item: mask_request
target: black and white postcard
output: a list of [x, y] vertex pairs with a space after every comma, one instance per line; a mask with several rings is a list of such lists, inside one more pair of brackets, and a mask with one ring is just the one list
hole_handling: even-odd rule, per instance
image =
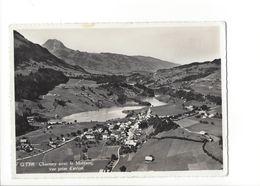
[[189, 175], [225, 175], [227, 171], [227, 135], [226, 82], [226, 51], [225, 22], [184, 22], [182, 23], [128, 23], [41, 25], [13, 25], [11, 30], [12, 42], [12, 61], [14, 72], [14, 99], [15, 109], [13, 127], [14, 171], [16, 175], [72, 175], [83, 175], [89, 175], [108, 176], [112, 175], [131, 176], [148, 176], [153, 174], [168, 175], [182, 174]]

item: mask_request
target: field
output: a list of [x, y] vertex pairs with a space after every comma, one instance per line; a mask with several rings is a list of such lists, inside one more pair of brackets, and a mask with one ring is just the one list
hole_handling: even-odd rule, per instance
[[[198, 121], [201, 120], [194, 117], [185, 118], [176, 122], [183, 127], [187, 128], [188, 130], [181, 128], [160, 133], [156, 137], [156, 139], [149, 139], [142, 147], [137, 150], [137, 152], [122, 156], [118, 164], [113, 171], [120, 171], [120, 167], [124, 165], [127, 167], [127, 171], [163, 171], [186, 170], [218, 170], [223, 168], [222, 163], [217, 160], [222, 161], [223, 157], [222, 146], [219, 142], [222, 131], [222, 126], [221, 119], [212, 118], [202, 119], [208, 121], [208, 124], [203, 124]], [[205, 149], [203, 149], [203, 136], [198, 133], [201, 131], [206, 131], [214, 140], [214, 142], [209, 142], [205, 144]], [[155, 159], [152, 163], [146, 163], [144, 160], [146, 155], [153, 155]], [[209, 154], [204, 151], [206, 150]], [[213, 122], [215, 124], [210, 124]], [[212, 159], [211, 154], [213, 157]]]
[[71, 132], [76, 132], [79, 130], [83, 131], [84, 128], [93, 128], [91, 127], [98, 125], [96, 124], [100, 124], [102, 125], [104, 123], [90, 122], [83, 122], [85, 123], [80, 123], [68, 125], [53, 125], [52, 128], [47, 130], [46, 127], [44, 127], [35, 131], [30, 132], [25, 135], [17, 137], [17, 139], [19, 139], [23, 137], [27, 137], [31, 142], [34, 149], [32, 152], [17, 151], [16, 155], [18, 159], [38, 154], [51, 148], [52, 147], [48, 146], [49, 138], [56, 139], [57, 137], [61, 137], [61, 135], [63, 135], [67, 138], [67, 134], [71, 134]]
[[[199, 118], [193, 116], [174, 121], [182, 127], [173, 130], [165, 131], [160, 133], [148, 140], [138, 148], [137, 152], [121, 156], [119, 161], [113, 171], [120, 171], [121, 166], [126, 166], [128, 171], [163, 171], [186, 170], [215, 170], [222, 169], [222, 144], [219, 142], [222, 137], [222, 124], [221, 119], [215, 118]], [[99, 141], [99, 143], [80, 145], [74, 140], [73, 140], [58, 148], [52, 149], [48, 146], [49, 138], [55, 139], [63, 134], [65, 137], [72, 132], [82, 131], [86, 128], [91, 128], [97, 124], [101, 125], [106, 124], [99, 122], [86, 122], [82, 123], [76, 123], [68, 125], [53, 125], [52, 128], [47, 130], [46, 127], [29, 133], [23, 136], [29, 138], [33, 143], [34, 150], [30, 152], [17, 151], [17, 159], [35, 155], [37, 156], [29, 158], [25, 161], [31, 161], [49, 163], [64, 163], [67, 165], [57, 166], [55, 170], [50, 170], [50, 167], [40, 166], [22, 168], [18, 166], [16, 171], [21, 173], [32, 172], [64, 172], [68, 171], [73, 172], [97, 172], [101, 169], [104, 169], [110, 160], [112, 153], [117, 156], [118, 146], [109, 146], [105, 145], [105, 141]], [[185, 111], [180, 104], [170, 104], [151, 108], [153, 115], [173, 115], [179, 113], [184, 113]], [[86, 164], [78, 166], [73, 170], [68, 170], [72, 167], [68, 163], [82, 160], [84, 154], [83, 150], [88, 148]], [[214, 142], [203, 143], [205, 137], [198, 133], [202, 131], [207, 132], [209, 136], [213, 138]], [[153, 155], [155, 159], [152, 163], [146, 163], [143, 158], [148, 155]], [[218, 106], [217, 107], [210, 111], [210, 113], [222, 112]], [[50, 149], [47, 153], [40, 153]]]
[[[161, 106], [151, 107], [152, 114], [155, 115], [161, 116], [170, 115], [174, 115], [181, 114], [185, 112], [186, 112], [186, 110], [182, 108], [180, 104], [169, 103], [169, 104]], [[143, 108], [141, 109], [135, 110], [136, 113], [146, 110], [147, 110], [147, 108]]]
[[[77, 161], [82, 162], [81, 158], [83, 154], [82, 150], [86, 147], [81, 145], [81, 147], [77, 146], [75, 140], [66, 144], [47, 153], [39, 155], [39, 156], [28, 159], [27, 162], [35, 162], [35, 167], [25, 167], [17, 166], [17, 172], [20, 173], [32, 172], [35, 173], [46, 173], [50, 172], [50, 166], [39, 166], [43, 162], [46, 164], [50, 163], [63, 164], [61, 165], [56, 165], [56, 170], [51, 172], [65, 172], [72, 167], [70, 163], [74, 163], [72, 164], [76, 167], [75, 170], [70, 170], [70, 172], [97, 172], [101, 169], [104, 169], [108, 163], [110, 159], [112, 154], [116, 154], [117, 152], [118, 146], [108, 147], [104, 146], [105, 141], [100, 143], [96, 145], [92, 145], [88, 152], [88, 157], [91, 160], [84, 160], [82, 165], [76, 166]], [[18, 166], [20, 163], [24, 163], [24, 161], [18, 161]]]
[[222, 136], [222, 128], [221, 119], [211, 118], [207, 118], [209, 119], [205, 119], [205, 121], [208, 121], [208, 124], [206, 124], [198, 123], [191, 126], [187, 127], [187, 129], [191, 129], [190, 130], [199, 132], [200, 131], [204, 131], [210, 134], [212, 134], [216, 136]]
[[[49, 139], [50, 137], [54, 139], [62, 134], [66, 137], [66, 133], [76, 132], [79, 130], [83, 131], [84, 128], [92, 128], [92, 127], [103, 123], [91, 122], [88, 123], [81, 123], [69, 125], [52, 125], [53, 128], [46, 131], [44, 128], [31, 132], [25, 135], [19, 137], [27, 137], [31, 141], [33, 141], [32, 145], [35, 149], [31, 152], [17, 151], [18, 164], [17, 169], [17, 173], [25, 173], [29, 172], [38, 173], [46, 173], [50, 172], [50, 166], [39, 166], [39, 163], [43, 162], [46, 163], [65, 163], [74, 162], [82, 160], [83, 150], [84, 149], [88, 148], [87, 155], [89, 159], [85, 165], [80, 165], [79, 168], [75, 168], [75, 170], [70, 170], [70, 172], [97, 172], [101, 169], [104, 169], [108, 163], [110, 159], [112, 154], [117, 155], [117, 151], [120, 146], [106, 146], [105, 143], [107, 141], [99, 141], [99, 143], [84, 145], [79, 146], [75, 140], [73, 140], [60, 147], [53, 149], [48, 145]], [[66, 172], [72, 166], [68, 165], [61, 165], [63, 166], [56, 165], [57, 170], [52, 170], [52, 172]], [[35, 162], [35, 166], [31, 167], [22, 167], [18, 165], [24, 162]], [[30, 157], [25, 160], [19, 161], [20, 158]], [[65, 170], [67, 166], [67, 170]]]
[[[204, 153], [202, 147], [202, 143], [198, 142], [194, 142], [177, 139], [165, 139], [161, 140], [151, 139], [145, 143], [141, 149], [138, 149], [137, 153], [130, 155], [133, 156], [129, 159], [130, 154], [120, 159], [120, 161], [114, 170], [115, 171], [119, 171], [119, 168], [123, 165], [127, 167], [127, 171], [163, 171], [186, 170], [211, 170], [222, 169], [222, 165]], [[153, 155], [155, 159], [152, 163], [145, 163], [144, 159], [146, 155]]]
[[153, 114], [156, 115], [154, 114], [161, 115], [175, 115], [184, 113], [186, 111], [180, 106], [182, 105], [176, 104], [170, 104], [166, 105], [157, 107], [152, 107], [151, 109]]
[[175, 122], [182, 127], [186, 127], [185, 128], [193, 125], [199, 122], [196, 120], [195, 120], [188, 118], [185, 118], [183, 119]]

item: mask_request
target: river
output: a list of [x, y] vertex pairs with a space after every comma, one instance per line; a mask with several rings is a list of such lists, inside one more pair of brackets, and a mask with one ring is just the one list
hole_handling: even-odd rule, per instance
[[[74, 120], [77, 120], [77, 122], [86, 122], [95, 121], [104, 122], [108, 120], [120, 118], [123, 118], [128, 114], [124, 113], [123, 112], [123, 111], [128, 110], [135, 110], [140, 109], [145, 107], [146, 106], [135, 105], [131, 106], [122, 106], [124, 107], [116, 106], [108, 108], [104, 108], [94, 111], [90, 111], [77, 113], [67, 116], [63, 117], [62, 120], [68, 122], [74, 122]], [[150, 103], [153, 107], [160, 106], [168, 104], [167, 103], [159, 101], [160, 100], [156, 99], [157, 95], [155, 98], [146, 98], [142, 99], [142, 101], [146, 101]]]

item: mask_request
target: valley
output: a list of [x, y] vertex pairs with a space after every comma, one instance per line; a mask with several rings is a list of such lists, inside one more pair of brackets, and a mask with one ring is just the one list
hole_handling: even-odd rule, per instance
[[[221, 59], [216, 59], [212, 61], [190, 63], [186, 65], [180, 65], [149, 57], [104, 53], [96, 54], [77, 51], [68, 48], [58, 40], [49, 40], [42, 46], [32, 43], [17, 32], [14, 32], [15, 52], [15, 88], [17, 173], [86, 172], [164, 171], [187, 170], [223, 170], [222, 133]], [[53, 169], [42, 164], [55, 163], [64, 163], [60, 165], [55, 165]], [[34, 162], [33, 166], [25, 167], [24, 162]]]

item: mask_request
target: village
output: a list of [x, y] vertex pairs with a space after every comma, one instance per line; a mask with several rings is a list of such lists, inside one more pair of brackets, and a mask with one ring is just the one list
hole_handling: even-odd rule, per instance
[[[111, 154], [112, 155], [104, 158], [109, 160], [103, 169], [99, 169], [99, 172], [112, 172], [119, 160], [121, 155], [135, 152], [155, 134], [152, 131], [152, 126], [145, 129], [141, 126], [144, 121], [151, 121], [148, 119], [158, 118], [167, 123], [170, 121], [175, 122], [190, 117], [194, 117], [203, 119], [208, 118], [220, 118], [222, 117], [220, 113], [211, 111], [210, 107], [203, 105], [199, 107], [191, 105], [187, 105], [182, 107], [187, 111], [181, 114], [161, 116], [155, 115], [151, 112], [151, 107], [147, 107], [147, 109], [141, 112], [133, 112], [123, 119], [118, 119], [110, 120], [102, 124], [95, 125], [89, 128], [85, 127], [76, 131], [67, 132], [67, 134], [63, 133], [54, 137], [50, 137], [44, 140], [47, 146], [46, 150], [40, 150], [33, 145], [32, 139], [29, 137], [22, 137], [17, 139], [16, 148], [20, 155], [19, 161], [46, 154], [67, 144], [74, 141], [76, 146], [81, 149], [80, 155], [72, 160], [93, 161], [97, 159], [97, 157], [89, 156], [89, 152], [92, 148], [94, 149], [101, 145], [109, 147], [116, 147]], [[57, 117], [46, 122], [37, 123], [42, 126], [42, 132], [47, 135], [52, 133], [53, 128], [58, 127], [69, 127], [77, 124], [77, 119], [73, 122], [65, 122]], [[204, 131], [200, 131], [196, 134], [200, 135], [203, 140], [210, 142], [214, 141], [214, 136], [213, 138]], [[151, 154], [147, 154], [144, 158], [144, 162], [149, 163], [154, 161], [155, 157]], [[35, 125], [36, 122], [33, 116], [28, 116], [27, 119], [30, 124]], [[38, 152], [28, 156], [29, 154], [38, 149]], [[200, 123], [207, 122], [202, 120], [201, 119]], [[124, 166], [120, 170], [124, 171]]]

